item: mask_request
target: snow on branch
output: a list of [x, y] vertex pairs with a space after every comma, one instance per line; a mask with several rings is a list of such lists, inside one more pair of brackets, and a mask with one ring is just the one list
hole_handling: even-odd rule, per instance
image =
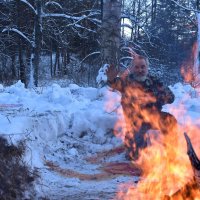
[[89, 9], [87, 10], [82, 10], [78, 12], [74, 13], [73, 14], [73, 15], [77, 15], [85, 13], [89, 13], [88, 12], [90, 13], [93, 12], [94, 13], [95, 11], [97, 15], [101, 15], [101, 12], [99, 10], [93, 9]]
[[96, 25], [99, 26], [101, 25], [102, 21], [98, 19], [94, 18], [88, 18], [88, 20], [89, 20]]
[[176, 1], [174, 0], [169, 0], [174, 3], [178, 6], [185, 10], [192, 11], [198, 13], [199, 11], [198, 10], [187, 7], [184, 6], [180, 4]]
[[87, 55], [79, 64], [81, 64], [81, 63], [85, 61], [83, 60], [85, 60], [89, 57], [93, 55], [100, 54], [100, 51], [96, 51], [98, 52], [93, 52]]
[[[85, 27], [78, 24], [74, 24], [75, 27], [87, 30], [89, 32], [91, 32], [95, 33], [97, 32], [93, 30]], [[68, 26], [72, 25], [71, 23], [70, 25], [66, 25]]]
[[37, 12], [33, 6], [26, 0], [19, 0], [22, 2], [26, 4], [34, 13], [35, 14], [37, 14]]
[[59, 19], [59, 17], [67, 19], [78, 20], [82, 19], [84, 17], [77, 17], [69, 15], [57, 13], [45, 13], [47, 14], [43, 13], [42, 17], [46, 18], [47, 17], [58, 17]]
[[52, 5], [60, 8], [60, 9], [64, 9], [63, 8], [58, 2], [52, 1], [48, 1], [50, 2], [46, 2], [45, 5], [46, 6]]
[[4, 28], [2, 31], [2, 33], [7, 32], [14, 32], [21, 36], [23, 38], [33, 47], [35, 46], [33, 41], [32, 41], [23, 33], [17, 29], [15, 28]]
[[132, 60], [134, 59], [130, 56], [126, 56], [121, 58], [120, 57], [120, 61], [126, 60], [129, 59], [127, 60]]
[[76, 20], [78, 20], [74, 23], [77, 23], [82, 20], [85, 19], [86, 19], [92, 16], [99, 14], [100, 13], [94, 12], [92, 12], [87, 15], [83, 15], [79, 17], [78, 17], [71, 15], [56, 13], [43, 13], [42, 17], [56, 17], [60, 18], [59, 17], [67, 19]]

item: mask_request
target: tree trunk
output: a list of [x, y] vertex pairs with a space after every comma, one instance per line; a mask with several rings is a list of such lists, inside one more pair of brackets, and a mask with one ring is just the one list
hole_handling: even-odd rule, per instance
[[156, 18], [157, 2], [157, 0], [152, 0], [152, 4], [151, 17], [151, 22], [154, 23]]
[[[25, 65], [23, 59], [23, 55], [22, 44], [20, 36], [18, 36], [18, 52], [19, 68], [19, 77], [22, 83], [24, 83], [26, 86], [26, 70]], [[21, 14], [20, 2], [21, 1], [17, 0], [17, 26], [19, 30], [21, 26], [21, 23], [20, 18], [21, 20], [20, 12]]]
[[26, 86], [26, 72], [25, 72], [26, 70], [25, 65], [23, 60], [23, 56], [22, 49], [21, 39], [19, 39], [18, 46], [18, 54], [19, 58], [18, 56], [19, 60], [19, 68], [20, 72], [19, 75], [20, 73], [20, 78], [21, 82], [25, 84]]
[[63, 57], [62, 55], [63, 59], [63, 75], [67, 75], [67, 49], [65, 48], [64, 47], [62, 53], [63, 51]]
[[61, 68], [60, 57], [60, 47], [58, 47], [57, 52], [58, 50], [58, 55], [57, 60], [58, 58], [58, 64], [57, 62], [58, 66], [57, 69], [58, 69], [57, 73], [60, 77], [61, 72]]
[[106, 0], [104, 1], [103, 10], [102, 30], [101, 53], [102, 59], [102, 64], [106, 64], [113, 65], [117, 67], [119, 67], [119, 56], [120, 52], [121, 26], [121, 12], [122, 0]]
[[101, 19], [103, 22], [103, 8], [104, 0], [101, 0]]
[[50, 69], [51, 77], [53, 77], [53, 52], [52, 45], [52, 41], [49, 43], [51, 43], [50, 48], [51, 48], [50, 51]]
[[[135, 24], [134, 22], [135, 25], [133, 26], [133, 22], [132, 23], [131, 36], [131, 41], [134, 41], [135, 37], [135, 33], [134, 30], [136, 26], [136, 22]], [[135, 18], [135, 13], [136, 7], [135, 9], [136, 5], [136, 3], [134, 0], [132, 3], [132, 7], [131, 5], [132, 9], [132, 14]]]
[[16, 74], [15, 61], [15, 55], [14, 52], [11, 58], [12, 60], [11, 68], [12, 72], [12, 79], [15, 79], [16, 78]]
[[33, 57], [32, 59], [33, 48], [31, 47], [27, 47], [26, 50], [26, 63], [27, 67], [26, 74], [27, 83], [28, 81], [27, 87], [31, 88], [34, 87], [33, 74], [33, 59], [32, 61]]
[[56, 51], [55, 59], [54, 70], [54, 78], [56, 76], [57, 72], [57, 68], [59, 56], [59, 51], [57, 46]]
[[41, 13], [42, 9], [41, 0], [37, 0], [35, 1], [36, 5], [37, 14], [35, 16], [35, 40], [34, 57], [34, 62], [33, 60], [34, 68], [34, 82], [35, 86], [38, 86], [39, 70], [39, 66], [41, 50], [42, 31], [42, 20]]
[[[122, 29], [122, 38], [126, 37], [125, 36], [125, 27], [123, 25]], [[124, 12], [125, 9], [125, 0], [122, 0], [122, 8]], [[123, 17], [122, 21], [123, 19], [123, 24], [125, 23], [125, 19]]]
[[[139, 0], [138, 5], [137, 15], [138, 19], [140, 18], [141, 10], [141, 1]], [[140, 26], [138, 26], [137, 29], [137, 39], [140, 39]]]

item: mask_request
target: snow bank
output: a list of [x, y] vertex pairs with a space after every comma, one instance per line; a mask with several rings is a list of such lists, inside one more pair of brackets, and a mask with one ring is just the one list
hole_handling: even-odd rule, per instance
[[200, 90], [197, 88], [195, 89], [188, 84], [184, 84], [178, 83], [171, 87], [171, 89], [175, 95], [175, 102], [174, 100], [173, 104], [169, 104], [164, 106], [163, 109], [164, 110], [174, 115], [180, 124], [183, 124], [186, 123], [184, 122], [189, 120], [193, 122], [192, 123], [197, 125], [200, 126], [199, 122], [200, 116]]
[[[59, 177], [58, 175], [50, 173], [44, 166], [44, 160], [51, 160], [60, 166], [86, 173], [92, 174], [97, 171], [97, 166], [90, 165], [85, 161], [85, 157], [93, 155], [97, 152], [112, 148], [121, 144], [121, 140], [113, 136], [112, 131], [114, 125], [118, 118], [124, 117], [118, 114], [123, 112], [120, 103], [121, 97], [119, 93], [110, 91], [108, 87], [104, 87], [100, 89], [79, 87], [79, 85], [71, 84], [67, 87], [61, 87], [55, 83], [50, 86], [36, 89], [26, 89], [20, 81], [14, 85], [7, 87], [0, 86], [0, 134], [11, 137], [12, 143], [20, 139], [25, 139], [27, 143], [27, 149], [26, 160], [30, 165], [41, 169], [41, 179], [44, 185], [41, 189], [37, 186], [38, 195], [48, 193], [55, 196], [59, 194], [62, 187], [65, 188], [65, 185], [70, 185], [71, 194], [77, 191], [74, 187], [89, 189], [92, 186], [88, 183], [83, 185], [79, 179], [75, 178], [71, 178]], [[175, 115], [180, 123], [184, 121], [178, 113], [177, 110], [186, 109], [184, 114], [195, 120], [200, 118], [200, 101], [199, 90], [194, 90], [191, 86], [178, 83], [171, 88], [176, 96], [174, 103], [169, 105], [164, 106], [163, 110], [167, 111]], [[110, 181], [106, 181], [107, 186], [113, 189], [113, 184], [117, 185], [120, 182], [126, 181], [123, 176], [121, 179], [114, 179]], [[105, 182], [95, 183], [94, 190], [103, 191], [105, 188]], [[117, 160], [123, 160], [123, 157], [116, 157]], [[52, 180], [57, 181], [55, 184]]]
[[[46, 142], [53, 141], [64, 134], [72, 135], [75, 137], [84, 138], [85, 140], [89, 140], [91, 135], [93, 136], [93, 142], [101, 144], [105, 143], [108, 138], [106, 134], [113, 128], [118, 116], [116, 114], [121, 112], [120, 99], [120, 94], [111, 91], [106, 87], [100, 89], [94, 88], [84, 88], [74, 84], [70, 84], [69, 87], [62, 88], [57, 84], [52, 84], [52, 86], [41, 88], [34, 90], [26, 89], [20, 81], [9, 87], [0, 86], [0, 107], [1, 111], [0, 116], [0, 132], [3, 134], [25, 134], [28, 132], [37, 137], [39, 137]], [[171, 88], [176, 96], [175, 102], [173, 104], [164, 106], [164, 110], [170, 112], [175, 115], [174, 107], [182, 109], [183, 104], [189, 115], [198, 117], [190, 112], [199, 112], [200, 110], [199, 92], [195, 90], [189, 85], [183, 85], [179, 82]], [[12, 108], [8, 106], [5, 105], [12, 105]]]
[[[111, 97], [118, 102], [109, 109], [114, 109], [120, 101], [120, 96], [116, 94], [115, 95], [106, 88], [101, 89], [91, 88], [84, 88], [74, 84], [69, 85], [67, 88], [62, 88], [57, 84], [53, 84], [52, 86], [35, 90], [26, 89], [20, 81], [9, 87], [2, 88], [2, 92], [0, 94], [1, 113], [0, 118], [1, 133], [6, 134], [26, 133], [29, 132], [35, 136], [39, 137], [47, 142], [55, 140], [64, 133], [70, 134], [76, 137], [87, 137], [89, 133], [94, 135], [94, 139], [98, 143], [105, 143], [106, 138], [105, 136], [108, 131], [113, 128], [114, 124], [117, 119], [115, 113], [108, 113], [105, 107], [105, 100]], [[9, 107], [12, 103], [13, 107]]]

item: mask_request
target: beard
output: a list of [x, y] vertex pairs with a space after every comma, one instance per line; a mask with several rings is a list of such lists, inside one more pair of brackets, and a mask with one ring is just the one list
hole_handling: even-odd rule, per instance
[[147, 77], [147, 75], [139, 75], [139, 74], [135, 76], [135, 80], [141, 82], [145, 81]]

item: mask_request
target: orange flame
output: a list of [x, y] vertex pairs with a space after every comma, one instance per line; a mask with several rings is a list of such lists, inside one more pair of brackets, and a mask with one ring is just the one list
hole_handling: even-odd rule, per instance
[[195, 63], [194, 63], [196, 59], [197, 55], [198, 46], [197, 42], [195, 42], [192, 48], [192, 52], [189, 59], [185, 62], [183, 64], [181, 67], [181, 73], [183, 77], [185, 82], [188, 83], [190, 83], [193, 87], [194, 82], [196, 81], [196, 77], [197, 75], [194, 68]]
[[[143, 172], [139, 182], [136, 186], [126, 186], [126, 189], [122, 189], [124, 186], [120, 186], [116, 199], [125, 200], [160, 200], [171, 199], [175, 200], [190, 199], [200, 199], [200, 191], [197, 189], [191, 189], [189, 196], [185, 198], [187, 191], [181, 189], [193, 180], [193, 171], [187, 155], [186, 143], [182, 132], [187, 132], [191, 139], [196, 150], [200, 150], [196, 148], [200, 141], [195, 142], [196, 138], [198, 138], [199, 128], [193, 125], [195, 123], [189, 117], [185, 117], [184, 127], [177, 127], [174, 122], [166, 124], [161, 122], [162, 121], [160, 112], [155, 109], [151, 110], [143, 109], [143, 105], [149, 103], [153, 103], [156, 101], [154, 97], [145, 92], [140, 88], [132, 90], [129, 86], [125, 91], [128, 101], [122, 103], [129, 105], [124, 108], [125, 113], [124, 114], [125, 120], [120, 120], [116, 122], [115, 129], [117, 134], [121, 135], [126, 146], [131, 147], [126, 138], [128, 132], [129, 138], [134, 136], [132, 131], [141, 126], [144, 121], [152, 124], [152, 127], [157, 130], [163, 130], [167, 132], [165, 134], [159, 133], [160, 134], [148, 133], [152, 144], [139, 152], [139, 158], [137, 162]], [[186, 110], [181, 104], [180, 107], [172, 109], [171, 112], [178, 118], [182, 118], [185, 116]], [[119, 127], [122, 127], [120, 134], [119, 133]], [[139, 113], [140, 117], [134, 116]], [[136, 99], [140, 104], [134, 102]], [[134, 143], [131, 148], [135, 148]], [[131, 98], [132, 98], [131, 104], [129, 103]], [[180, 190], [180, 194], [176, 192]], [[198, 119], [196, 123], [200, 122]], [[162, 127], [166, 125], [167, 127]], [[136, 121], [136, 123], [132, 123]], [[177, 193], [177, 195], [173, 194]]]

